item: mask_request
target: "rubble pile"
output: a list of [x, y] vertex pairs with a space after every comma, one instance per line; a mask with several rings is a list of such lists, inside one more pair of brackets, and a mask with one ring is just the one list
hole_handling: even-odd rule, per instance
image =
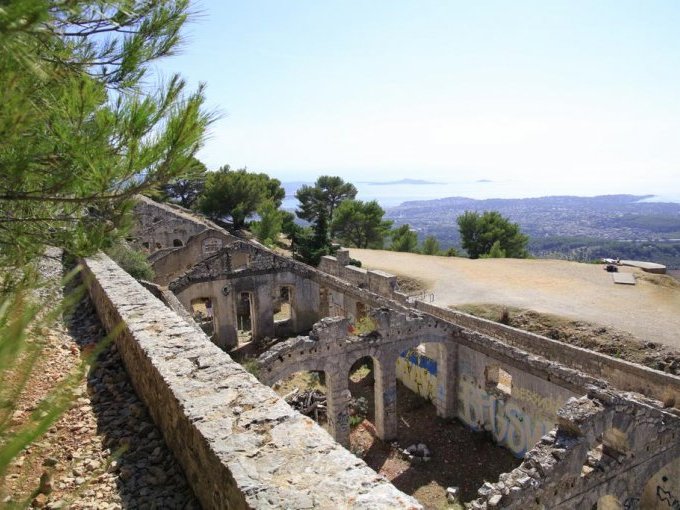
[[301, 391], [296, 387], [293, 391], [284, 397], [285, 401], [295, 410], [314, 419], [316, 422], [327, 421], [327, 412], [326, 395], [318, 390], [311, 390]]

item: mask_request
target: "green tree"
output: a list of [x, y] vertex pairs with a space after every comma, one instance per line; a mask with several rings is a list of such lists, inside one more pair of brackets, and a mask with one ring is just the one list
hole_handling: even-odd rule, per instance
[[282, 229], [284, 218], [283, 212], [279, 210], [271, 199], [262, 202], [257, 210], [260, 220], [251, 224], [250, 229], [256, 236], [259, 241], [268, 246], [274, 246]]
[[430, 235], [425, 238], [422, 248], [422, 253], [426, 255], [438, 255], [440, 252], [440, 247], [438, 239], [434, 235]]
[[337, 176], [320, 176], [316, 181], [314, 186], [304, 185], [297, 191], [295, 195], [299, 202], [300, 206], [296, 213], [298, 217], [316, 225], [321, 217], [325, 218], [327, 224], [331, 224], [334, 218], [335, 211], [342, 201], [355, 198], [357, 193], [356, 187], [350, 183], [345, 183], [343, 179]]
[[327, 229], [324, 216], [319, 220], [319, 228], [314, 229], [310, 227], [302, 228], [296, 231], [292, 239], [294, 255], [295, 259], [299, 260], [307, 264], [314, 266], [318, 265], [322, 256], [329, 255], [334, 252], [328, 240]]
[[163, 185], [161, 189], [162, 193], [162, 198], [178, 204], [186, 208], [191, 208], [197, 201], [204, 189], [207, 169], [203, 163], [194, 158], [192, 167], [183, 177], [175, 179], [167, 184]]
[[330, 254], [332, 250], [329, 233], [337, 208], [344, 200], [353, 199], [357, 193], [355, 186], [350, 183], [345, 183], [342, 178], [335, 176], [320, 176], [316, 181], [314, 186], [304, 185], [297, 191], [295, 195], [299, 202], [299, 208], [295, 211], [298, 217], [311, 223], [311, 231], [306, 230], [299, 233], [294, 240], [298, 253], [297, 257], [308, 264], [317, 265], [321, 256]]
[[504, 256], [512, 258], [526, 258], [528, 254], [527, 250], [528, 236], [521, 233], [518, 225], [511, 222], [496, 211], [487, 211], [482, 214], [472, 211], [467, 211], [457, 219], [463, 248], [468, 252], [469, 257], [475, 259], [491, 253], [493, 247], [495, 256]]
[[346, 246], [355, 246], [361, 248], [382, 248], [384, 240], [393, 222], [382, 219], [385, 212], [375, 200], [367, 202], [349, 199], [342, 201], [335, 212], [335, 217], [332, 224], [332, 235], [336, 237]]
[[496, 240], [487, 254], [481, 255], [480, 258], [506, 258], [506, 252], [501, 247], [500, 241]]
[[[179, 75], [172, 76], [164, 86], [152, 87], [142, 80], [154, 60], [173, 53], [180, 41], [180, 30], [189, 15], [187, 0], [110, 0], [106, 2], [71, 0], [64, 2], [38, 0], [2, 2], [0, 9], [0, 199], [0, 263], [5, 268], [0, 289], [0, 481], [13, 458], [49, 428], [69, 405], [70, 389], [84, 372], [71, 372], [17, 430], [9, 426], [15, 405], [41, 354], [40, 334], [66, 311], [68, 303], [52, 298], [37, 302], [46, 285], [38, 277], [37, 261], [47, 245], [64, 248], [75, 255], [86, 255], [111, 244], [114, 236], [120, 237], [129, 219], [133, 196], [160, 186], [187, 173], [202, 142], [204, 130], [214, 116], [203, 111], [204, 87], [189, 93]], [[1, 485], [0, 500], [6, 501]]]
[[404, 224], [391, 232], [392, 242], [389, 250], [403, 252], [418, 252], [418, 243], [417, 234], [411, 230], [409, 224]]
[[212, 116], [202, 111], [203, 87], [187, 95], [184, 82], [176, 74], [158, 91], [141, 85], [148, 68], [155, 59], [171, 54], [179, 42], [179, 31], [188, 14], [188, 1], [176, 0], [153, 2], [114, 0], [104, 3], [73, 0], [68, 2], [5, 2], [0, 10], [0, 89], [3, 95], [0, 116], [0, 258], [21, 264], [41, 253], [45, 244], [65, 247], [76, 253], [87, 253], [107, 243], [130, 209], [130, 199], [136, 194], [161, 185], [184, 174], [192, 165], [193, 158], [201, 145], [203, 133]]
[[208, 173], [206, 180], [205, 189], [197, 205], [200, 211], [215, 219], [230, 217], [236, 230], [244, 227], [248, 218], [253, 215], [264, 201], [269, 200], [278, 208], [286, 194], [278, 179], [273, 179], [265, 174], [248, 173], [246, 169], [232, 170], [229, 165], [225, 165], [215, 172]]

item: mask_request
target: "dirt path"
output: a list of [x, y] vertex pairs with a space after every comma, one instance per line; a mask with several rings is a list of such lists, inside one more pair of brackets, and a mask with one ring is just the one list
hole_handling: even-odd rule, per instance
[[351, 249], [351, 257], [361, 260], [364, 268], [380, 269], [396, 274], [403, 274], [422, 280], [434, 295], [436, 304], [444, 306], [471, 303], [491, 303], [522, 308], [600, 324], [629, 332], [644, 341], [654, 341], [680, 349], [680, 284], [670, 277], [652, 275], [622, 266], [619, 271], [635, 273], [638, 278], [635, 286], [613, 284], [611, 275], [599, 265], [553, 260], [487, 259], [472, 260], [461, 258], [439, 257], [386, 251]]

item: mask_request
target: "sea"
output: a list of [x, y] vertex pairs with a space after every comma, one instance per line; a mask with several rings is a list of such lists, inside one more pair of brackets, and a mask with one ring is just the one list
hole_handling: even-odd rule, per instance
[[[630, 194], [644, 196], [651, 196], [644, 201], [671, 202], [680, 203], [680, 190], [677, 185], [670, 187], [652, 183], [643, 189], [639, 186], [616, 187], [602, 183], [578, 183], [574, 184], [525, 182], [516, 180], [495, 181], [487, 180], [461, 180], [452, 182], [435, 182], [423, 181], [416, 184], [398, 181], [392, 182], [363, 182], [351, 181], [358, 189], [357, 199], [365, 201], [376, 200], [384, 208], [394, 207], [409, 201], [431, 200], [452, 197], [463, 197], [477, 199], [506, 198], [527, 198], [551, 196], [590, 196], [620, 194]], [[299, 204], [294, 196], [296, 189], [305, 184], [313, 185], [311, 182], [283, 182], [286, 194], [283, 204], [283, 209], [294, 210]]]

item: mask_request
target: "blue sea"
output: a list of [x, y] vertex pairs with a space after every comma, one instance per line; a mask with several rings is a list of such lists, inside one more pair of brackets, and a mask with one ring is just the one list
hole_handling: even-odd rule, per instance
[[[481, 180], [420, 184], [380, 184], [352, 181], [358, 190], [357, 198], [364, 201], [377, 200], [383, 208], [396, 206], [408, 201], [429, 200], [451, 197], [464, 197], [476, 199], [505, 198], [526, 198], [563, 195], [582, 196], [589, 196], [619, 194], [652, 195], [654, 197], [645, 200], [680, 203], [680, 189], [676, 186], [671, 187], [653, 184], [647, 189], [640, 189], [636, 186], [613, 186], [606, 183], [580, 183], [576, 184], [523, 182], [510, 180], [502, 181], [491, 181]], [[283, 204], [284, 209], [295, 209], [298, 204], [294, 196], [295, 190], [302, 185], [314, 183], [293, 182], [284, 184], [287, 194]]]

